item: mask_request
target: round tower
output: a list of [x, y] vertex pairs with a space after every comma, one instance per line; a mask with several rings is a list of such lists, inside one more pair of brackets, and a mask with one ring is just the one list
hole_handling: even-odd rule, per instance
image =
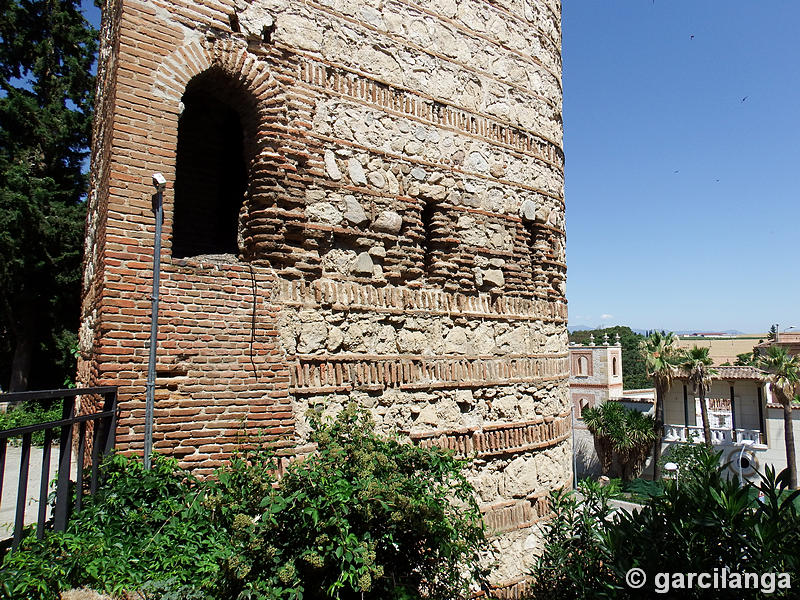
[[108, 1], [104, 15], [81, 335], [82, 383], [121, 385], [120, 447], [141, 450], [152, 259], [151, 173], [160, 171], [166, 178], [155, 449], [177, 455], [184, 464], [206, 471], [231, 455], [241, 423], [302, 449], [307, 436], [306, 409], [318, 406], [331, 413], [353, 400], [370, 410], [382, 432], [400, 432], [411, 443], [448, 448], [473, 460], [471, 474], [499, 561], [493, 580], [507, 597], [515, 595], [541, 541], [536, 524], [548, 515], [547, 494], [571, 482], [565, 280], [560, 1], [419, 0], [311, 0]]

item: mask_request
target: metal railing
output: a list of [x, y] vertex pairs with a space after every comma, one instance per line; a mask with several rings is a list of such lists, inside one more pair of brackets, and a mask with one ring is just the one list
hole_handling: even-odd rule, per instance
[[[19, 402], [49, 400], [63, 398], [62, 416], [60, 420], [41, 423], [0, 431], [0, 504], [2, 500], [8, 443], [10, 439], [21, 438], [21, 449], [12, 548], [16, 549], [23, 535], [33, 433], [44, 432], [37, 526], [36, 535], [41, 540], [47, 520], [47, 510], [50, 485], [50, 461], [55, 432], [60, 428], [57, 478], [55, 492], [55, 503], [52, 515], [52, 526], [55, 531], [64, 531], [70, 514], [70, 494], [74, 436], [77, 431], [75, 458], [76, 462], [76, 475], [73, 512], [80, 511], [85, 493], [93, 494], [97, 488], [99, 476], [99, 466], [105, 455], [111, 451], [115, 441], [117, 417], [117, 387], [94, 387], [75, 389], [40, 391], [0, 394], [0, 402], [7, 402], [11, 405]], [[77, 396], [102, 398], [102, 410], [84, 414], [75, 415], [75, 405]], [[92, 440], [87, 440], [90, 431]]]
[[[758, 445], [765, 445], [764, 435], [759, 430], [749, 429], [736, 429], [711, 427], [712, 445], [733, 445], [744, 441], [749, 440]], [[704, 443], [705, 437], [703, 427], [698, 425], [694, 426], [664, 424], [665, 431], [664, 438], [665, 442], [685, 442]]]

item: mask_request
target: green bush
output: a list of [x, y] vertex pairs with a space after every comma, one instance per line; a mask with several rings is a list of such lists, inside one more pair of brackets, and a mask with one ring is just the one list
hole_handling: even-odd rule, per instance
[[576, 494], [559, 490], [551, 494], [550, 501], [555, 517], [546, 524], [545, 533], [546, 547], [536, 566], [530, 594], [533, 599], [602, 598], [615, 597], [610, 593], [618, 588], [611, 564], [611, 556], [599, 538], [602, 530], [598, 523], [610, 517], [612, 508], [608, 504], [615, 491], [608, 486], [602, 486], [594, 481], [588, 479], [580, 482], [579, 489], [583, 502]]
[[[557, 513], [545, 531], [546, 547], [533, 573], [535, 581], [530, 598], [549, 600], [603, 598], [627, 599], [656, 597], [652, 583], [657, 573], [713, 572], [725, 568], [737, 573], [788, 573], [796, 583], [800, 574], [800, 559], [796, 550], [800, 541], [800, 514], [795, 503], [800, 491], [788, 491], [788, 471], [777, 476], [769, 468], [758, 486], [748, 485], [740, 487], [737, 481], [726, 478], [716, 456], [710, 452], [702, 461], [696, 477], [687, 478], [678, 485], [668, 484], [661, 495], [649, 497], [641, 510], [630, 512], [620, 511], [610, 514], [607, 499], [596, 489], [584, 489], [585, 501], [582, 505], [571, 495], [557, 494], [553, 499]], [[696, 587], [680, 591], [680, 598], [742, 598], [742, 589], [708, 590]], [[625, 574], [633, 567], [644, 569], [649, 584], [638, 591], [625, 585]], [[796, 591], [777, 590], [763, 598], [796, 598]], [[758, 490], [764, 492], [765, 501], [760, 503], [753, 499]], [[749, 589], [746, 598], [762, 598], [761, 593]]]
[[703, 471], [711, 464], [715, 470], [720, 461], [722, 452], [715, 452], [704, 444], [686, 443], [677, 443], [672, 445], [659, 461], [663, 474], [665, 465], [670, 462], [674, 463], [678, 466], [677, 477], [678, 485], [693, 479], [707, 476]]
[[[14, 407], [10, 407], [6, 412], [0, 412], [0, 430], [6, 430], [45, 422], [61, 420], [62, 415], [62, 409], [59, 403], [54, 404], [51, 408], [45, 408], [41, 403], [34, 401], [27, 401]], [[32, 435], [32, 444], [41, 446], [44, 442], [44, 431], [37, 432]], [[60, 433], [60, 428], [55, 428], [52, 439], [57, 440]]]
[[59, 589], [84, 586], [113, 593], [140, 591], [150, 599], [173, 600], [313, 600], [326, 598], [392, 600], [418, 599], [449, 600], [468, 595], [470, 585], [484, 584], [484, 574], [478, 567], [478, 553], [485, 550], [483, 523], [471, 487], [461, 472], [462, 464], [444, 451], [420, 448], [377, 436], [369, 415], [349, 407], [331, 424], [316, 420], [313, 436], [318, 451], [290, 465], [280, 482], [274, 478], [275, 464], [269, 451], [247, 448], [207, 481], [198, 481], [169, 458], [156, 457], [152, 471], [145, 471], [138, 460], [115, 455], [103, 468], [105, 479], [98, 495], [87, 499], [83, 510], [72, 518], [65, 534], [50, 533], [40, 542], [29, 534], [18, 552], [7, 555], [0, 570], [0, 598], [46, 600], [57, 598]]
[[[318, 451], [303, 461], [293, 463], [276, 489], [260, 469], [265, 462], [256, 455], [244, 462], [257, 471], [247, 492], [236, 499], [238, 514], [227, 508], [226, 525], [231, 529], [236, 549], [235, 575], [240, 583], [228, 591], [258, 598], [298, 598], [389, 599], [424, 598], [448, 600], [469, 594], [468, 585], [483, 578], [476, 564], [485, 540], [482, 521], [472, 489], [461, 472], [461, 464], [448, 453], [423, 449], [376, 436], [369, 415], [351, 407], [342, 412], [334, 423], [316, 422], [313, 437]], [[215, 496], [220, 500], [235, 495], [239, 482], [219, 479], [220, 490]], [[263, 498], [257, 510], [251, 499]], [[231, 472], [245, 472], [240, 467]]]
[[173, 585], [213, 590], [221, 572], [221, 565], [230, 555], [226, 532], [216, 524], [204, 502], [205, 489], [203, 484], [178, 467], [176, 461], [155, 455], [152, 470], [146, 471], [138, 460], [116, 454], [102, 466], [105, 479], [95, 496], [85, 497], [83, 509], [71, 517], [66, 533], [47, 533], [40, 542], [31, 534], [23, 540], [20, 551], [7, 555], [0, 572], [5, 598], [57, 599], [59, 590], [85, 586], [114, 593], [139, 589], [150, 580], [171, 580]]

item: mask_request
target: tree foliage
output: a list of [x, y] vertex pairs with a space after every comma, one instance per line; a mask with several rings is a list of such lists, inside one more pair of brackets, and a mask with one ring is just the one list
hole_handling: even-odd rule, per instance
[[654, 480], [658, 480], [660, 476], [660, 461], [661, 449], [664, 432], [664, 407], [665, 397], [671, 385], [677, 370], [676, 364], [677, 358], [676, 338], [672, 332], [656, 332], [651, 333], [641, 341], [640, 347], [645, 359], [645, 364], [648, 375], [652, 377], [656, 392], [656, 398], [654, 411], [655, 421], [656, 439], [653, 448]]
[[704, 435], [704, 443], [710, 451], [712, 444], [711, 431], [706, 400], [706, 395], [712, 384], [712, 376], [718, 372], [712, 368], [713, 361], [709, 355], [709, 348], [695, 346], [690, 349], [683, 350], [677, 355], [678, 367], [688, 378], [699, 397]]
[[0, 340], [0, 364], [11, 366], [0, 373], [3, 386], [9, 381], [12, 390], [34, 385], [41, 387], [59, 386], [74, 367], [70, 348], [74, 345], [79, 311], [81, 253], [85, 212], [86, 177], [83, 168], [89, 144], [94, 81], [92, 70], [95, 57], [97, 31], [82, 17], [79, 0], [3, 0], [0, 4], [0, 214]]
[[[581, 488], [582, 502], [572, 493], [556, 492], [551, 498], [556, 515], [546, 526], [544, 551], [532, 575], [534, 580], [530, 596], [534, 600], [563, 600], [605, 598], [628, 600], [659, 597], [699, 599], [796, 598], [796, 590], [776, 588], [772, 593], [740, 588], [708, 589], [696, 585], [683, 589], [673, 589], [671, 594], [657, 584], [659, 574], [711, 573], [726, 568], [733, 573], [788, 573], [793, 585], [800, 573], [800, 558], [796, 551], [800, 538], [800, 514], [797, 507], [799, 493], [788, 491], [788, 474], [785, 470], [778, 477], [769, 467], [758, 486], [749, 483], [742, 487], [736, 478], [726, 479], [717, 454], [708, 451], [693, 456], [694, 474], [667, 485], [662, 494], [649, 496], [640, 510], [612, 512], [607, 492], [591, 483]], [[626, 585], [626, 572], [635, 567], [644, 570], [646, 583], [638, 590]], [[759, 491], [764, 493], [764, 502], [758, 502], [755, 497]]]
[[797, 489], [797, 473], [792, 406], [794, 400], [797, 396], [797, 391], [800, 386], [800, 356], [789, 354], [785, 347], [773, 345], [769, 347], [765, 353], [759, 356], [757, 364], [765, 372], [764, 380], [768, 382], [776, 397], [783, 407], [784, 436], [787, 464], [791, 487]]
[[643, 336], [632, 331], [628, 326], [615, 326], [603, 329], [575, 331], [569, 334], [569, 341], [582, 345], [588, 344], [590, 340], [590, 335], [594, 335], [595, 343], [602, 343], [603, 335], [608, 335], [611, 343], [615, 341], [615, 336], [619, 333], [622, 350], [622, 366], [623, 384], [625, 389], [638, 389], [652, 387], [652, 382], [647, 375], [643, 356], [640, 349], [640, 342]]
[[627, 408], [618, 402], [608, 401], [597, 407], [586, 409], [583, 413], [584, 422], [593, 436], [596, 450], [600, 461], [603, 474], [615, 476], [614, 467], [618, 469], [620, 474], [625, 481], [630, 481], [642, 467], [655, 439], [654, 420], [651, 416], [643, 414], [639, 411]]

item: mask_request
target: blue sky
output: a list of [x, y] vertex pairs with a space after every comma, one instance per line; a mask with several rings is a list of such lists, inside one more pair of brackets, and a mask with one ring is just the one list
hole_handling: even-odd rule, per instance
[[800, 173], [800, 1], [778, 0], [766, 3], [740, 0], [563, 0], [564, 113], [566, 165], [568, 295], [571, 325], [623, 324], [641, 328], [766, 331], [771, 323], [800, 326], [800, 278], [798, 237]]

